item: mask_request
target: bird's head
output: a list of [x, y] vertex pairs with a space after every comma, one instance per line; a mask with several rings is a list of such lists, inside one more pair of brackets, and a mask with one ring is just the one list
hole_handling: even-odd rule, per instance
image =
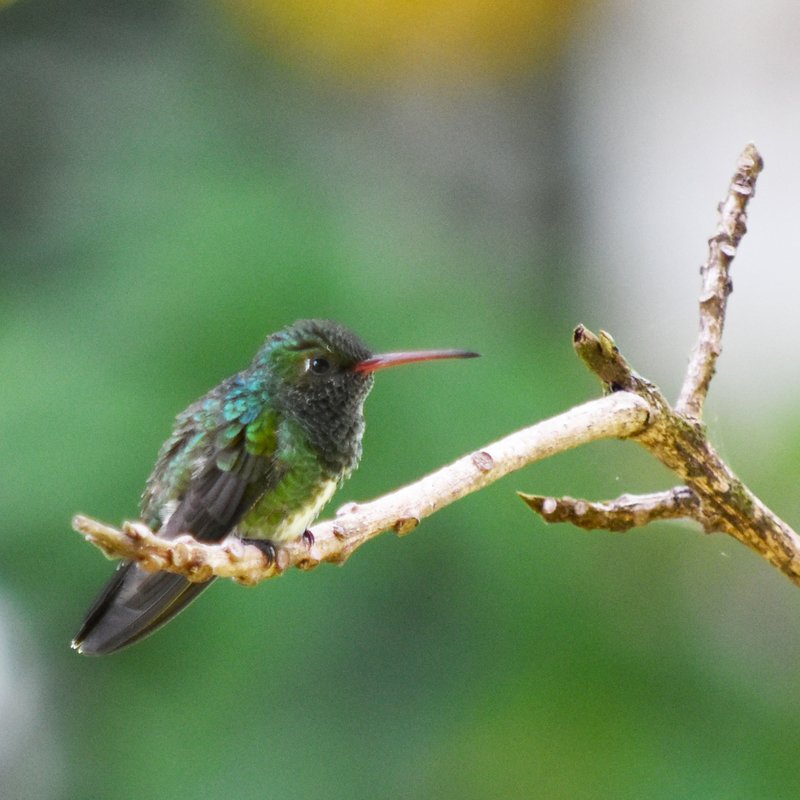
[[255, 358], [253, 368], [266, 370], [266, 385], [272, 401], [281, 412], [295, 419], [315, 438], [315, 433], [327, 440], [356, 436], [359, 440], [363, 429], [362, 405], [372, 386], [374, 373], [379, 370], [401, 365], [431, 360], [475, 357], [476, 353], [460, 350], [408, 351], [375, 355], [351, 330], [333, 321], [313, 319], [298, 321], [270, 336]]

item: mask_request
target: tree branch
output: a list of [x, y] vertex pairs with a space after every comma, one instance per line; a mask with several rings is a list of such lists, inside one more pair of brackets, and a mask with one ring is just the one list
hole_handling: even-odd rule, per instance
[[[728, 296], [732, 289], [729, 268], [746, 228], [746, 207], [755, 190], [755, 182], [764, 164], [754, 145], [749, 144], [741, 155], [726, 198], [720, 205], [720, 220], [716, 234], [710, 241], [710, 257], [701, 270], [703, 282], [700, 304], [700, 330], [676, 409], [672, 408], [658, 388], [635, 372], [621, 354], [610, 335], [601, 331], [598, 337], [579, 325], [573, 338], [576, 351], [587, 367], [597, 375], [606, 391], [630, 391], [646, 401], [651, 411], [648, 426], [632, 438], [683, 479], [697, 502], [687, 506], [688, 516], [698, 521], [706, 531], [725, 532], [757, 552], [800, 586], [800, 538], [795, 531], [763, 504], [738, 478], [712, 447], [699, 420], [721, 346], [721, 339]], [[593, 506], [592, 526], [614, 530], [629, 515], [634, 518], [641, 513], [646, 519], [672, 515], [671, 500], [666, 496], [660, 508], [657, 496], [650, 496], [641, 507], [626, 508]], [[587, 502], [572, 500], [559, 509], [559, 515], [578, 525], [576, 509], [592, 508]], [[530, 505], [541, 514], [545, 506], [537, 501]]]
[[251, 584], [280, 573], [291, 565], [308, 570], [323, 561], [342, 562], [357, 548], [386, 529], [408, 534], [428, 515], [528, 464], [589, 442], [607, 438], [628, 438], [639, 443], [680, 477], [686, 486], [648, 495], [626, 495], [603, 503], [521, 494], [530, 507], [549, 521], [567, 521], [579, 527], [621, 531], [656, 520], [682, 518], [696, 520], [706, 532], [725, 532], [754, 550], [800, 586], [800, 536], [768, 508], [738, 478], [711, 445], [699, 420], [720, 350], [728, 295], [731, 290], [729, 268], [745, 230], [746, 208], [763, 165], [755, 146], [749, 144], [740, 158], [726, 198], [720, 205], [720, 219], [716, 235], [709, 241], [709, 259], [701, 268], [700, 331], [677, 404], [673, 409], [658, 388], [631, 368], [608, 333], [593, 334], [583, 326], [576, 328], [572, 341], [577, 354], [601, 381], [607, 395], [512, 434], [466, 456], [416, 482], [369, 503], [344, 506], [333, 520], [321, 522], [299, 540], [278, 546], [274, 564], [259, 549], [231, 538], [218, 545], [200, 544], [187, 535], [164, 541], [140, 523], [127, 523], [119, 530], [82, 516], [75, 517], [72, 526], [111, 557], [133, 559], [149, 570], [168, 570], [202, 582], [215, 575]]
[[727, 533], [760, 554], [800, 586], [800, 537], [784, 522], [764, 505], [738, 478], [716, 452], [706, 437], [705, 429], [696, 419], [680, 414], [671, 408], [659, 389], [632, 370], [608, 334], [595, 335], [580, 326], [574, 334], [575, 350], [606, 387], [612, 382], [627, 392], [633, 392], [646, 401], [651, 411], [648, 425], [642, 432], [631, 437], [651, 452], [654, 456], [683, 479], [701, 502], [697, 513], [692, 515], [707, 530]]
[[557, 498], [517, 492], [521, 499], [547, 522], [566, 522], [586, 530], [602, 530], [614, 532], [625, 532], [635, 527], [643, 527], [653, 521], [677, 519], [697, 519], [700, 503], [694, 492], [686, 487], [680, 486], [667, 491], [644, 495], [623, 495], [613, 500], [601, 502], [591, 502], [566, 496]]
[[700, 419], [711, 379], [715, 371], [716, 361], [721, 352], [721, 342], [728, 296], [733, 289], [729, 273], [731, 264], [746, 230], [746, 211], [749, 200], [754, 196], [757, 177], [763, 169], [763, 160], [753, 143], [747, 145], [740, 157], [726, 197], [719, 205], [720, 216], [716, 233], [709, 241], [709, 258], [701, 267], [702, 287], [700, 297], [700, 330], [698, 340], [690, 358], [686, 376], [675, 409], [684, 416]]
[[196, 581], [208, 580], [212, 575], [233, 578], [242, 583], [252, 584], [275, 575], [292, 566], [309, 569], [324, 561], [341, 563], [357, 548], [383, 531], [392, 530], [402, 535], [414, 529], [421, 520], [465, 495], [478, 490], [506, 475], [536, 461], [593, 441], [610, 438], [625, 438], [641, 431], [649, 418], [646, 404], [634, 395], [619, 393], [589, 402], [492, 443], [417, 481], [380, 498], [364, 504], [349, 504], [340, 509], [335, 519], [321, 522], [312, 528], [311, 535], [277, 547], [275, 563], [269, 563], [260, 549], [231, 538], [219, 545], [201, 544], [187, 535], [171, 540], [162, 539], [140, 523], [126, 523], [120, 530], [80, 515], [73, 518], [73, 527], [112, 558], [135, 559], [144, 569], [174, 572]]

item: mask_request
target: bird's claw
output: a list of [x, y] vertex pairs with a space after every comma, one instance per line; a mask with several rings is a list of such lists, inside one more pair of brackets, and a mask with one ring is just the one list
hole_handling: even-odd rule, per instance
[[277, 561], [277, 551], [275, 546], [270, 540], [262, 539], [255, 539], [243, 538], [241, 541], [245, 544], [254, 546], [260, 550], [265, 557], [268, 565], [274, 565]]

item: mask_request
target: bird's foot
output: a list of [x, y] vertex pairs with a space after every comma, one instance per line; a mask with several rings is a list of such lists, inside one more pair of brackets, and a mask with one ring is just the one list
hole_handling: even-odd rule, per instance
[[309, 554], [307, 557], [301, 557], [296, 561], [295, 566], [302, 570], [310, 570], [314, 568], [320, 563], [319, 559], [316, 555], [312, 556], [312, 552], [315, 542], [315, 536], [311, 530], [306, 529], [300, 537], [307, 549]]
[[265, 557], [268, 565], [274, 565], [277, 561], [277, 550], [272, 541], [264, 539], [243, 538], [241, 539], [242, 543], [249, 545], [253, 545], [261, 551]]

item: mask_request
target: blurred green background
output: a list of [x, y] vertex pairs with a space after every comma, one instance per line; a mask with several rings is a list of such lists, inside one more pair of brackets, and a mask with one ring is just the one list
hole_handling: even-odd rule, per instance
[[130, 650], [106, 659], [81, 658], [69, 649], [69, 639], [112, 566], [68, 528], [78, 511], [112, 522], [135, 516], [139, 494], [174, 415], [225, 376], [245, 366], [267, 333], [303, 316], [326, 316], [348, 324], [375, 348], [468, 347], [483, 352], [481, 360], [381, 374], [368, 402], [364, 460], [332, 506], [387, 491], [501, 435], [599, 394], [571, 352], [570, 331], [577, 322], [610, 329], [638, 369], [675, 395], [696, 326], [697, 268], [737, 154], [754, 137], [768, 162], [736, 269], [726, 349], [708, 409], [711, 434], [742, 477], [787, 520], [800, 520], [797, 347], [788, 334], [797, 278], [784, 241], [798, 205], [798, 12], [788, 2], [759, 3], [755, 27], [742, 3], [679, 3], [660, 9], [622, 2], [385, 2], [150, 2], [21, 0], [0, 11], [0, 453], [0, 795], [4, 798], [781, 798], [798, 796], [800, 592], [735, 542], [676, 523], [619, 536], [543, 525], [515, 496], [515, 489], [601, 498], [673, 485], [670, 476], [633, 445], [605, 442], [541, 463], [443, 511], [403, 539], [384, 534], [339, 569], [326, 566], [247, 589], [221, 582], [168, 628]]

